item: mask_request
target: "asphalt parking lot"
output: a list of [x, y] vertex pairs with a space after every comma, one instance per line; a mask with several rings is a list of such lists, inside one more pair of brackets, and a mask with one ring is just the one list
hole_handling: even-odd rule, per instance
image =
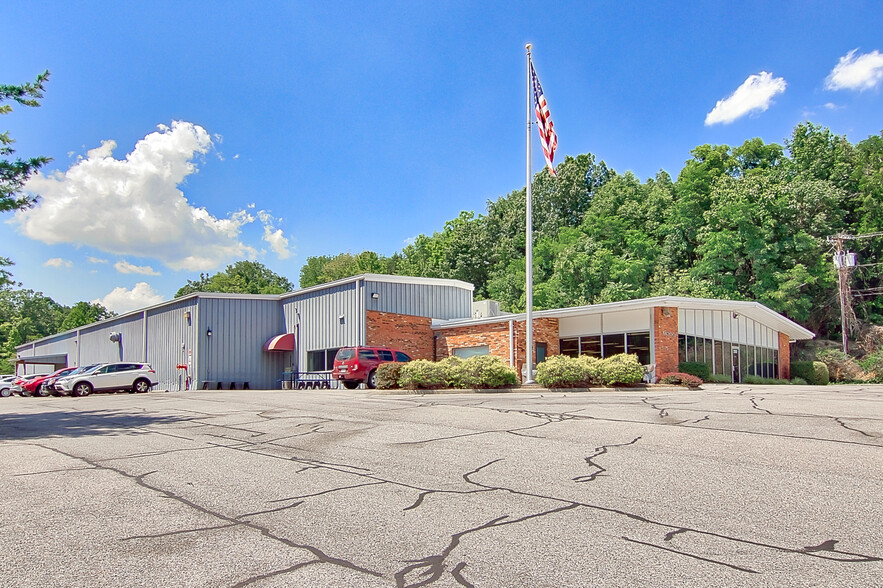
[[220, 391], [0, 399], [0, 584], [16, 586], [883, 586], [883, 387], [757, 387], [729, 385], [697, 391], [659, 389], [622, 392], [380, 396], [361, 391]]

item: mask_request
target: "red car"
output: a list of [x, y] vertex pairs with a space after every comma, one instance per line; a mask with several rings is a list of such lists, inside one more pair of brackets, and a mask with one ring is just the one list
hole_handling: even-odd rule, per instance
[[26, 396], [34, 394], [42, 397], [49, 396], [52, 390], [43, 386], [44, 382], [68, 374], [73, 371], [76, 367], [66, 367], [49, 374], [43, 374], [37, 377], [31, 379], [21, 384], [21, 395]]
[[402, 351], [383, 347], [344, 347], [337, 352], [333, 364], [332, 377], [340, 382], [348, 389], [354, 389], [363, 382], [370, 389], [376, 388], [376, 367], [382, 363], [393, 362], [406, 362], [411, 361], [410, 357]]

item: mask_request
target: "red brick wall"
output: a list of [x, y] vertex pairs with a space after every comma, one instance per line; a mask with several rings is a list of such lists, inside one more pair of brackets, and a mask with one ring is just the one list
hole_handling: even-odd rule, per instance
[[779, 378], [791, 380], [790, 369], [790, 345], [789, 338], [786, 334], [780, 333], [778, 335], [778, 346]]
[[402, 350], [415, 359], [433, 359], [433, 332], [431, 328], [432, 318], [368, 310], [366, 324], [367, 346], [382, 346]]
[[[455, 348], [488, 345], [490, 354], [499, 357], [508, 363], [510, 357], [509, 322], [506, 318], [498, 322], [436, 330], [436, 354], [439, 359], [452, 355]], [[559, 341], [559, 327], [557, 318], [538, 318], [533, 320], [534, 326], [533, 337], [535, 343], [547, 343], [547, 356], [560, 354]], [[525, 334], [525, 321], [515, 321], [514, 328], [515, 363], [519, 374], [526, 359]]]
[[653, 312], [655, 351], [656, 375], [678, 371], [678, 309], [674, 307], [654, 307]]

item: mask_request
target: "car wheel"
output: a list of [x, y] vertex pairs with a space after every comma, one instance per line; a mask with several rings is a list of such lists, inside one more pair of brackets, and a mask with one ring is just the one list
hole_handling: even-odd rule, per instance
[[359, 382], [355, 381], [349, 381], [345, 380], [344, 379], [343, 384], [346, 389], [352, 390], [357, 388], [359, 384]]
[[143, 378], [139, 378], [139, 379], [135, 381], [133, 387], [133, 391], [139, 393], [145, 393], [149, 392], [151, 386], [149, 381]]
[[87, 382], [80, 382], [74, 387], [73, 392], [74, 396], [83, 397], [87, 396], [91, 394], [93, 390], [92, 386]]
[[41, 397], [48, 397], [50, 393], [49, 392], [45, 387], [41, 386], [36, 390], [36, 395], [40, 396]]
[[11, 396], [12, 392], [10, 388], [2, 388], [4, 389], [0, 389], [0, 397], [2, 397], [6, 398]]
[[372, 370], [369, 374], [367, 379], [366, 384], [369, 389], [376, 389], [376, 370]]

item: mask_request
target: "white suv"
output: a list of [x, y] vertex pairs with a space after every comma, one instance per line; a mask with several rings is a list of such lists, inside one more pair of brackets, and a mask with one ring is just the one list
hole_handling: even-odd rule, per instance
[[147, 392], [156, 384], [154, 371], [149, 364], [133, 362], [116, 362], [102, 365], [89, 371], [58, 379], [55, 383], [55, 389], [78, 396], [86, 396], [95, 391], [108, 391], [125, 390], [131, 393], [137, 392], [142, 393]]

